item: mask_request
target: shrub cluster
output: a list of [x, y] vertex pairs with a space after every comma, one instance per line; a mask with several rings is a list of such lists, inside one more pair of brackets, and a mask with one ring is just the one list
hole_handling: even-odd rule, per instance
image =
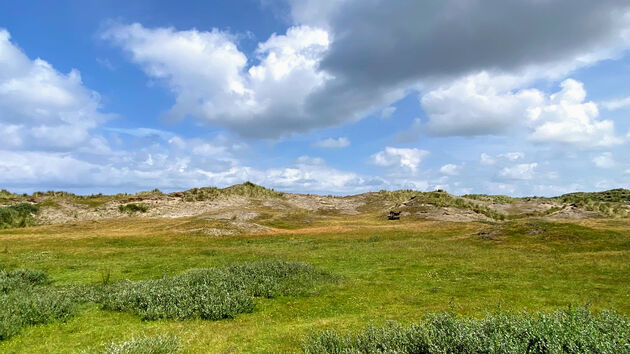
[[137, 212], [141, 212], [144, 213], [148, 211], [148, 207], [146, 204], [138, 203], [130, 203], [122, 205], [121, 206], [120, 204], [118, 208], [121, 213], [124, 213], [133, 214]]
[[29, 203], [20, 203], [13, 205], [4, 207], [0, 207], [0, 229], [32, 226], [35, 222], [33, 215], [38, 213], [39, 209], [37, 206]]
[[534, 315], [526, 314], [497, 313], [478, 320], [474, 319], [460, 319], [450, 312], [431, 315], [421, 322], [407, 326], [392, 323], [388, 326], [382, 327], [371, 326], [357, 334], [344, 335], [330, 330], [313, 335], [303, 343], [303, 350], [307, 353], [626, 353], [630, 351], [630, 322], [624, 317], [610, 311], [594, 314], [586, 308], [570, 308], [549, 314], [539, 313]]
[[61, 291], [41, 286], [50, 281], [44, 272], [31, 270], [20, 269], [10, 272], [0, 269], [0, 340], [5, 340], [11, 337], [27, 326], [46, 323], [59, 319], [64, 319], [73, 315], [75, 307], [73, 297]]
[[12, 271], [0, 270], [0, 294], [6, 294], [14, 290], [29, 288], [38, 285], [43, 285], [49, 283], [48, 276], [43, 271], [26, 269], [19, 269]]
[[275, 261], [265, 261], [263, 262], [247, 263], [221, 268], [194, 269], [173, 277], [166, 277], [161, 279], [132, 282], [126, 281], [113, 284], [104, 291], [102, 302], [105, 309], [132, 312], [147, 320], [154, 320], [163, 318], [178, 319], [199, 318], [207, 320], [217, 320], [227, 318], [232, 318], [241, 313], [251, 312], [254, 307], [253, 297], [274, 297], [284, 295], [297, 295], [305, 292], [327, 275], [309, 265], [302, 263]]

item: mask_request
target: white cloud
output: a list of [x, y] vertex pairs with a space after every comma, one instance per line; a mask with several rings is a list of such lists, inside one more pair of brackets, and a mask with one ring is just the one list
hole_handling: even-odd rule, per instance
[[550, 96], [547, 104], [538, 108], [532, 118], [533, 131], [530, 137], [532, 141], [570, 144], [580, 147], [605, 147], [623, 143], [622, 139], [616, 136], [613, 121], [609, 120], [599, 120], [599, 110], [594, 102], [585, 102], [586, 94], [582, 83], [572, 79], [567, 79], [561, 83], [561, 90]]
[[388, 119], [386, 118], [391, 118], [391, 117], [396, 111], [396, 107], [392, 106], [387, 106], [389, 107], [385, 107], [381, 112], [381, 118]]
[[499, 173], [500, 176], [506, 178], [510, 179], [525, 180], [531, 180], [534, 176], [535, 170], [538, 164], [536, 163], [520, 164], [514, 166], [508, 167], [503, 168]]
[[616, 166], [616, 163], [613, 158], [612, 153], [608, 152], [605, 152], [593, 158], [593, 162], [597, 167], [602, 168], [612, 168]]
[[484, 72], [454, 81], [449, 85], [430, 91], [422, 96], [421, 103], [430, 120], [424, 127], [427, 133], [441, 136], [503, 134], [515, 133], [517, 129], [531, 129], [530, 139], [535, 142], [570, 144], [580, 148], [604, 147], [622, 143], [623, 139], [616, 135], [613, 121], [599, 119], [599, 110], [594, 102], [586, 101], [586, 92], [581, 82], [571, 79], [564, 80], [561, 84], [561, 90], [548, 96], [536, 89], [514, 90], [520, 85], [531, 80], [508, 75], [492, 76]]
[[504, 153], [496, 155], [497, 156], [492, 156], [486, 153], [482, 153], [480, 156], [480, 163], [487, 166], [496, 164], [498, 160], [503, 160], [514, 161], [525, 158], [525, 154], [521, 152], [507, 152], [509, 153]]
[[519, 159], [523, 159], [525, 157], [524, 153], [520, 152], [509, 152], [507, 153], [506, 153], [498, 155], [500, 157], [506, 158], [506, 159], [511, 161], [515, 161]]
[[459, 174], [461, 167], [454, 164], [446, 164], [440, 168], [440, 173], [450, 176], [455, 176]]
[[606, 109], [610, 111], [612, 111], [622, 109], [630, 108], [630, 97], [626, 97], [626, 98], [601, 102], [601, 106]]
[[0, 131], [8, 136], [5, 147], [15, 149], [26, 149], [30, 150], [45, 149], [64, 151], [81, 146], [85, 147], [96, 141], [89, 132], [109, 117], [99, 112], [100, 98], [98, 94], [84, 87], [79, 72], [74, 69], [67, 74], [58, 73], [48, 62], [41, 59], [31, 60], [16, 46], [10, 40], [10, 35], [6, 30], [0, 29]]
[[518, 79], [507, 75], [497, 76], [492, 76], [485, 72], [468, 76], [424, 94], [421, 98], [421, 104], [429, 119], [425, 129], [430, 135], [444, 136], [461, 135], [459, 136], [497, 134], [508, 133], [512, 128], [527, 119], [530, 108], [540, 105], [544, 99], [542, 93], [536, 90], [522, 90], [515, 92], [511, 91]]
[[416, 171], [423, 158], [427, 156], [430, 152], [414, 148], [402, 148], [386, 147], [385, 149], [371, 156], [371, 161], [376, 165], [388, 167], [396, 167], [405, 168], [413, 172]]
[[480, 163], [483, 165], [492, 165], [496, 163], [496, 159], [489, 155], [485, 153], [482, 153], [480, 156]]
[[313, 144], [314, 146], [322, 148], [342, 148], [346, 147], [350, 145], [350, 142], [348, 138], [344, 137], [340, 137], [338, 138], [329, 138], [322, 140], [320, 140]]
[[190, 114], [209, 123], [231, 129], [248, 136], [265, 137], [276, 137], [299, 131], [305, 131], [332, 123], [312, 114], [305, 105], [308, 96], [323, 86], [330, 76], [316, 67], [330, 42], [327, 31], [306, 26], [290, 27], [284, 35], [273, 35], [266, 41], [259, 44], [256, 53], [259, 63], [248, 68], [248, 58], [238, 48], [232, 35], [215, 29], [209, 32], [193, 30], [179, 31], [172, 28], [146, 28], [139, 24], [113, 26], [102, 35], [131, 53], [133, 61], [141, 66], [148, 76], [164, 81], [176, 97], [176, 102], [169, 112], [170, 117], [182, 118]]

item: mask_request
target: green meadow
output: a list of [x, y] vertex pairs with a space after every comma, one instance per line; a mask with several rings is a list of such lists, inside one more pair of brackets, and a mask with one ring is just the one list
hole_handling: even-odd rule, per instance
[[[0, 342], [0, 352], [98, 352], [120, 343], [133, 347], [138, 340], [165, 342], [174, 350], [193, 353], [262, 352], [298, 352], [308, 348], [307, 342], [324, 331], [333, 330], [342, 335], [364, 331], [369, 326], [387, 326], [390, 321], [406, 326], [438, 313], [448, 313], [460, 319], [480, 319], [493, 313], [532, 314], [585, 306], [594, 314], [611, 309], [623, 318], [630, 315], [630, 224], [624, 219], [604, 219], [573, 221], [518, 220], [504, 223], [408, 221], [389, 222], [374, 218], [345, 216], [325, 226], [299, 227], [290, 223], [267, 234], [214, 237], [182, 232], [182, 225], [198, 222], [191, 218], [175, 219], [140, 219], [108, 220], [0, 230], [0, 265], [4, 270], [27, 269], [43, 271], [47, 276], [47, 282], [33, 287], [28, 291], [56, 291], [77, 298], [71, 313], [24, 326], [15, 334]], [[277, 291], [271, 296], [251, 296], [251, 306], [222, 318], [162, 316], [147, 319], [129, 307], [108, 306], [99, 296], [111, 296], [111, 287], [125, 283], [138, 287], [146, 281], [167, 282], [185, 277], [187, 270], [203, 268], [212, 271], [255, 262], [285, 262], [302, 264], [309, 269], [306, 278], [297, 275], [301, 291]], [[324, 274], [323, 278], [313, 277], [310, 272]], [[170, 343], [171, 336], [177, 338], [177, 344]], [[261, 279], [268, 276], [253, 274]]]

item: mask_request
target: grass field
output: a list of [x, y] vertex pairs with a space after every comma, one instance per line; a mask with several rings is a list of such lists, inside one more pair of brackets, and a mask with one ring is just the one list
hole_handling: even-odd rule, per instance
[[572, 305], [588, 305], [595, 311], [612, 308], [623, 315], [630, 316], [630, 224], [627, 219], [600, 219], [569, 222], [520, 220], [500, 224], [415, 221], [386, 222], [376, 217], [339, 217], [322, 225], [311, 223], [307, 229], [288, 220], [276, 223], [276, 231], [263, 235], [212, 237], [182, 232], [186, 227], [201, 222], [194, 218], [172, 219], [149, 219], [135, 218], [0, 230], [0, 269], [26, 268], [46, 271], [54, 288], [76, 284], [95, 285], [129, 279], [134, 281], [174, 276], [193, 268], [219, 267], [247, 261], [283, 260], [304, 262], [335, 276], [335, 281], [319, 283], [304, 294], [255, 299], [254, 312], [238, 314], [234, 319], [214, 321], [197, 319], [144, 321], [133, 313], [108, 311], [93, 303], [81, 304], [75, 315], [64, 320], [27, 327], [18, 334], [0, 343], [0, 352], [60, 352], [97, 351], [113, 342], [122, 342], [150, 336], [176, 336], [184, 352], [298, 352], [304, 340], [318, 331], [332, 329], [345, 333], [363, 330], [369, 324], [380, 326], [393, 319], [405, 325], [432, 313], [448, 310], [463, 316], [479, 318], [498, 309], [518, 311], [552, 311]]

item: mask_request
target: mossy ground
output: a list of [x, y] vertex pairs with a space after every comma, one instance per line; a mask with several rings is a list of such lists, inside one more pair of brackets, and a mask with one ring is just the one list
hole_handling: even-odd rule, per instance
[[[408, 324], [430, 313], [453, 309], [459, 314], [480, 317], [499, 308], [508, 310], [551, 311], [568, 306], [589, 304], [594, 311], [613, 308], [626, 316], [630, 315], [630, 222], [626, 219], [603, 219], [562, 222], [521, 220], [504, 223], [456, 223], [404, 220], [392, 222], [369, 216], [341, 216], [300, 225], [303, 220], [280, 220], [272, 225], [278, 228], [270, 234], [217, 237], [178, 232], [198, 219], [150, 219], [134, 218], [4, 230], [0, 232], [0, 268], [25, 268], [43, 270], [51, 277], [54, 286], [73, 284], [98, 284], [106, 273], [111, 281], [152, 279], [178, 274], [192, 268], [223, 266], [236, 262], [276, 259], [305, 262], [340, 277], [340, 282], [320, 285], [310, 296], [283, 296], [272, 299], [257, 298], [254, 311], [229, 320], [214, 321], [194, 320], [170, 320], [144, 321], [132, 314], [101, 310], [97, 304], [83, 305], [75, 316], [64, 321], [30, 327], [8, 340], [0, 342], [0, 352], [73, 352], [146, 336], [176, 335], [186, 352], [291, 352], [300, 350], [300, 343], [315, 331], [332, 328], [345, 332], [359, 330], [371, 323], [377, 325], [393, 320]], [[478, 236], [479, 231], [497, 229], [497, 237], [488, 239]]]

